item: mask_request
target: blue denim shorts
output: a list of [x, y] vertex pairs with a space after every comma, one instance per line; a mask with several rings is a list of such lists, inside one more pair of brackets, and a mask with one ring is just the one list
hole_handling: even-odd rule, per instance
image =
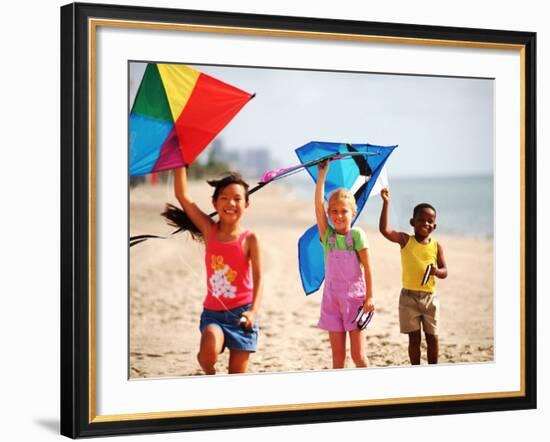
[[247, 332], [240, 327], [238, 323], [240, 317], [242, 313], [250, 309], [251, 305], [247, 304], [227, 311], [217, 311], [204, 309], [201, 315], [199, 328], [202, 333], [206, 327], [213, 325], [220, 328], [224, 335], [224, 345], [221, 352], [226, 348], [251, 352], [256, 352], [257, 348], [258, 334], [259, 330], [257, 320], [251, 331]]

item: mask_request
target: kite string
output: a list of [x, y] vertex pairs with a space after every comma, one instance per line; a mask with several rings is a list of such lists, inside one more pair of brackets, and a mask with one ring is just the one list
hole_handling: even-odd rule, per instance
[[[259, 190], [269, 183], [301, 172], [320, 163], [321, 161], [334, 159], [340, 161], [348, 159], [349, 161], [355, 155], [363, 156], [380, 155], [379, 151], [373, 152], [356, 152], [340, 153], [333, 155], [328, 155], [322, 158], [297, 165], [288, 168], [265, 172], [260, 181], [256, 186], [249, 191], [249, 195]], [[183, 230], [180, 228], [165, 237], [154, 235], [139, 235], [130, 237], [130, 247], [139, 244], [148, 239], [166, 239]], [[215, 216], [218, 212], [213, 212], [207, 215], [211, 217]], [[168, 192], [169, 186], [165, 186], [165, 192]]]
[[[202, 275], [202, 277], [185, 259], [184, 257], [181, 253], [177, 255], [186, 268], [190, 271], [197, 281], [202, 279], [206, 276]], [[234, 317], [238, 319], [240, 317], [239, 316], [232, 312], [221, 299], [221, 297], [217, 296], [219, 297], [215, 297], [220, 303], [226, 312], [230, 314]]]
[[[390, 218], [393, 218], [394, 225], [395, 225], [397, 230], [402, 230], [399, 222], [399, 218], [395, 202], [394, 200], [393, 204], [390, 204]], [[390, 189], [389, 182], [383, 187], [386, 187], [389, 191]]]

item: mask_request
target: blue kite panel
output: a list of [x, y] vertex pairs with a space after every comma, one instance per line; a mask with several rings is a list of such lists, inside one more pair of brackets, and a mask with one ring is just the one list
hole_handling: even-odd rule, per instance
[[129, 130], [130, 143], [129, 164], [130, 176], [144, 175], [152, 171], [160, 155], [161, 149], [171, 130], [174, 124], [170, 122], [162, 121], [139, 115], [133, 113], [130, 115]]
[[319, 231], [317, 225], [312, 225], [302, 236], [299, 240], [298, 246], [299, 254], [299, 269], [302, 282], [306, 295], [308, 295], [318, 290], [324, 279], [325, 275], [324, 256], [323, 249], [321, 244]]

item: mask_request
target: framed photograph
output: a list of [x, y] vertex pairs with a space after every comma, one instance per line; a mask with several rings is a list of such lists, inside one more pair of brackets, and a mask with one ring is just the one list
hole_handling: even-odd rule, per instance
[[536, 408], [536, 37], [535, 33], [107, 5], [72, 4], [61, 7], [61, 434], [72, 438], [123, 434], [232, 428]]

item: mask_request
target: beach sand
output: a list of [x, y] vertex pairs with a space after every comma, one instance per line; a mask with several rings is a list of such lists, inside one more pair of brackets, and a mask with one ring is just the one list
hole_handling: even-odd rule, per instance
[[[258, 350], [250, 359], [249, 372], [284, 372], [331, 369], [331, 355], [327, 332], [317, 328], [322, 290], [309, 296], [304, 295], [298, 271], [297, 242], [302, 233], [314, 223], [313, 203], [292, 198], [280, 183], [265, 188], [251, 199], [251, 204], [242, 221], [243, 226], [256, 232], [261, 239], [264, 273], [264, 292], [259, 317], [261, 331]], [[130, 249], [130, 378], [189, 376], [203, 374], [196, 360], [200, 337], [198, 326], [205, 291], [204, 246], [192, 240], [188, 234], [179, 234], [167, 240], [149, 240]], [[434, 234], [444, 248], [449, 274], [447, 279], [437, 281], [437, 292], [441, 302], [440, 334], [440, 363], [476, 363], [493, 361], [493, 241]], [[370, 365], [376, 367], [408, 365], [407, 336], [399, 333], [398, 314], [398, 299], [401, 286], [401, 270], [399, 246], [384, 239], [375, 228], [358, 223], [367, 232], [372, 267], [376, 313], [367, 330], [367, 352]], [[130, 235], [148, 233], [165, 235], [174, 230], [159, 215], [166, 202], [176, 203], [170, 185], [160, 183], [154, 186], [144, 184], [130, 191]], [[210, 201], [211, 188], [203, 182], [192, 182], [190, 193], [202, 209], [208, 212], [213, 211]], [[228, 350], [219, 357], [218, 373], [227, 373]], [[421, 363], [426, 364], [426, 350], [423, 338]], [[352, 368], [353, 364], [348, 355], [347, 366]]]

